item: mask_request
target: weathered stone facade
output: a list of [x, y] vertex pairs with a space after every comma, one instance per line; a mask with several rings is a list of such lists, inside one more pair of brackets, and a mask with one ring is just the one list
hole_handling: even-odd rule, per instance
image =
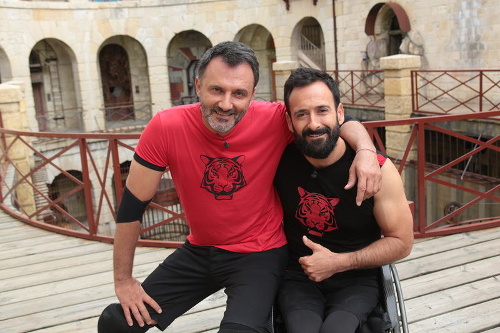
[[[272, 65], [279, 67], [281, 63], [298, 62], [297, 43], [304, 21], [312, 18], [320, 29], [326, 70], [379, 67], [379, 58], [389, 55], [386, 46], [390, 34], [391, 8], [383, 5], [373, 21], [373, 36], [368, 36], [365, 31], [371, 9], [383, 3], [366, 0], [352, 1], [346, 0], [292, 1], [270, 0], [242, 1], [234, 0], [212, 1], [202, 0], [180, 1], [151, 0], [145, 1], [92, 2], [79, 0], [61, 1], [30, 1], [2, 0], [0, 4], [0, 81], [5, 82], [13, 79], [25, 82], [29, 129], [36, 130], [40, 126], [35, 119], [36, 112], [32, 84], [33, 75], [30, 71], [30, 54], [40, 41], [47, 41], [55, 52], [59, 62], [60, 84], [65, 91], [61, 100], [65, 109], [81, 113], [81, 129], [85, 131], [99, 131], [105, 128], [102, 85], [99, 69], [99, 52], [106, 45], [114, 43], [124, 46], [129, 57], [134, 100], [149, 102], [153, 113], [172, 105], [171, 90], [176, 81], [186, 80], [186, 74], [174, 72], [179, 63], [197, 58], [209, 46], [225, 40], [240, 40], [256, 48], [263, 69], [258, 92], [264, 98], [280, 98], [279, 87], [273, 79]], [[422, 56], [423, 69], [490, 69], [498, 67], [499, 41], [496, 37], [500, 24], [496, 18], [497, 4], [486, 0], [424, 1], [397, 0], [406, 15], [410, 31], [403, 32], [400, 48], [402, 52]], [[189, 46], [192, 59], [175, 52]], [[53, 92], [51, 104], [57, 103], [57, 92]], [[181, 87], [182, 95], [188, 94], [188, 87]], [[48, 104], [45, 112], [51, 112]], [[403, 24], [398, 16], [399, 25]]]

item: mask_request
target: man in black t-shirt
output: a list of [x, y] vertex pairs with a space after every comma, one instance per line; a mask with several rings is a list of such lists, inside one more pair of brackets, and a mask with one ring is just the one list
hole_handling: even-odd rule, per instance
[[[413, 241], [412, 218], [399, 173], [388, 157], [370, 149], [353, 150], [339, 135], [339, 129], [344, 120], [344, 111], [340, 101], [338, 87], [331, 77], [323, 72], [312, 69], [301, 68], [292, 73], [285, 85], [285, 101], [289, 128], [294, 134], [295, 142], [289, 145], [282, 156], [275, 179], [275, 184], [281, 199], [284, 210], [284, 225], [289, 247], [289, 259], [288, 268], [278, 296], [279, 305], [289, 333], [328, 332], [356, 332], [376, 306], [379, 299], [378, 270], [380, 266], [399, 260], [410, 253]], [[345, 189], [349, 166], [357, 154], [376, 154], [382, 171], [382, 188], [375, 196], [363, 201], [359, 207], [356, 203], [356, 189]]]

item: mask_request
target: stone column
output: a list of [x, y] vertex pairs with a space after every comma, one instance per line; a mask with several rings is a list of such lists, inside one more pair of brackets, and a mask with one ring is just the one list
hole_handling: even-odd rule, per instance
[[286, 81], [292, 72], [294, 70], [298, 68], [298, 62], [294, 61], [282, 61], [273, 63], [273, 70], [275, 78], [276, 90], [276, 100], [283, 102], [284, 100], [284, 85]]
[[[395, 56], [384, 57], [380, 59], [380, 65], [384, 72], [385, 102], [385, 119], [390, 120], [410, 118], [412, 111], [411, 72], [411, 70], [416, 70], [421, 68], [421, 57], [410, 55], [393, 55]], [[404, 154], [410, 134], [411, 126], [391, 126], [386, 128], [386, 147], [388, 155], [394, 158], [401, 159]], [[408, 159], [416, 159], [416, 149], [412, 149]]]
[[[4, 129], [27, 131], [28, 124], [24, 92], [24, 84], [20, 82], [9, 82], [4, 84], [0, 84], [0, 112], [2, 119]], [[33, 162], [32, 156], [26, 145], [18, 140], [11, 147], [10, 145], [16, 137], [7, 134], [5, 137], [6, 144], [9, 148], [8, 153], [8, 157], [16, 167], [17, 171], [7, 165], [8, 170], [3, 181], [10, 187], [16, 182], [31, 171]], [[28, 184], [32, 181], [30, 176], [26, 180], [17, 185], [13, 194], [21, 211], [29, 215], [35, 212], [35, 203], [33, 195], [33, 188]], [[2, 198], [5, 203], [9, 203], [8, 198]]]

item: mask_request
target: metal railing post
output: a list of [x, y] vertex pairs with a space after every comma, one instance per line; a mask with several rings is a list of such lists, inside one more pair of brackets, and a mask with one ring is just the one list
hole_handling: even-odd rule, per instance
[[91, 186], [91, 183], [87, 155], [87, 145], [86, 140], [83, 138], [78, 140], [78, 143], [80, 151], [80, 155], [82, 166], [82, 172], [83, 186], [86, 208], [87, 219], [89, 226], [89, 231], [91, 236], [97, 235], [97, 229], [96, 220], [94, 214]]
[[417, 210], [418, 214], [417, 221], [417, 231], [422, 235], [424, 235], [426, 231], [426, 179], [425, 174], [426, 170], [425, 165], [425, 124], [419, 123], [421, 124], [416, 124], [417, 128], [417, 174], [419, 175], [417, 179], [417, 190], [418, 204]]
[[121, 170], [118, 151], [117, 144], [117, 140], [115, 139], [110, 139], [109, 143], [111, 151], [112, 167], [114, 174], [113, 173], [116, 199], [116, 204], [118, 204], [121, 200], [123, 188], [122, 184], [121, 171]]
[[483, 100], [484, 96], [483, 85], [483, 79], [484, 73], [481, 69], [479, 72], [479, 112], [483, 111]]

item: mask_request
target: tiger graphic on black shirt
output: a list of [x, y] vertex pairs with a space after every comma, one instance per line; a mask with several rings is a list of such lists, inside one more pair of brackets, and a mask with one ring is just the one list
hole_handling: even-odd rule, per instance
[[307, 227], [309, 234], [322, 237], [325, 232], [328, 232], [339, 228], [338, 227], [334, 215], [334, 207], [338, 204], [339, 200], [338, 198], [332, 198], [330, 199], [321, 194], [309, 192], [298, 186], [298, 192], [301, 198], [297, 208], [295, 217], [304, 225]]

